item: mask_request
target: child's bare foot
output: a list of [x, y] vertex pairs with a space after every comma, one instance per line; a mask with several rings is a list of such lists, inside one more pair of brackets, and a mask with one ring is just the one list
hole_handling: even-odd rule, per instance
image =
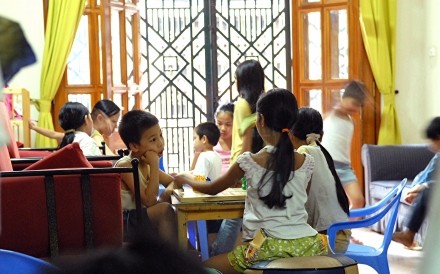
[[405, 231], [401, 232], [397, 232], [393, 233], [392, 240], [402, 244], [407, 247], [410, 248], [414, 243], [414, 237], [408, 231]]
[[352, 236], [350, 239], [350, 242], [355, 244], [362, 245], [363, 245], [363, 242], [357, 238], [356, 238]]

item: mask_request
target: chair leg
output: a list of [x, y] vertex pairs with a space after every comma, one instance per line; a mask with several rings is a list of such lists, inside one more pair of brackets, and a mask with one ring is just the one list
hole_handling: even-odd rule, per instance
[[383, 255], [377, 258], [377, 268], [375, 268], [378, 273], [383, 274], [390, 274], [389, 265], [387, 257], [386, 258], [387, 254], [388, 253], [383, 254], [381, 254]]
[[189, 221], [187, 224], [188, 234], [188, 238], [189, 242], [193, 247], [193, 248], [197, 249], [198, 248], [197, 243], [198, 245], [197, 239], [197, 235], [196, 222], [194, 221]]
[[196, 222], [198, 223], [197, 224], [198, 238], [200, 247], [201, 255], [202, 260], [205, 260], [209, 259], [209, 254], [208, 239], [208, 235], [206, 221], [204, 220], [200, 220]]

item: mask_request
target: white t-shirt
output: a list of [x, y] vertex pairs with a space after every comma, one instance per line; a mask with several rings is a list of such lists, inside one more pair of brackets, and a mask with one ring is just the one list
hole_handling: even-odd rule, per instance
[[79, 145], [82, 151], [85, 156], [98, 156], [103, 155], [101, 151], [94, 140], [87, 133], [80, 131], [75, 131], [75, 136], [73, 142], [75, 142], [79, 143]]
[[332, 157], [334, 161], [342, 163], [351, 164], [350, 156], [351, 150], [351, 145], [354, 129], [354, 124], [351, 118], [347, 119], [340, 118], [333, 110], [324, 120], [323, 127], [324, 132], [322, 141], [322, 145], [325, 147]]
[[[282, 239], [296, 239], [316, 235], [317, 231], [307, 224], [307, 213], [304, 205], [307, 200], [306, 188], [314, 168], [314, 160], [310, 155], [306, 155], [305, 161], [301, 167], [294, 172], [294, 176], [286, 184], [283, 191], [284, 195], [288, 196], [293, 195], [290, 199], [286, 200], [286, 208], [270, 208], [260, 199], [260, 195], [265, 196], [271, 191], [272, 181], [268, 182], [259, 190], [259, 183], [266, 169], [255, 162], [250, 152], [246, 152], [238, 157], [237, 162], [242, 170], [244, 171], [247, 182], [247, 194], [243, 218], [243, 241], [251, 240], [259, 229], [263, 228], [268, 235]], [[265, 178], [269, 179], [272, 171], [269, 171]]]
[[305, 145], [298, 148], [298, 153], [306, 153], [311, 155], [315, 162], [315, 167], [313, 171], [310, 188], [307, 201], [305, 205], [308, 215], [308, 224], [318, 231], [326, 230], [332, 224], [338, 222], [348, 221], [348, 215], [344, 212], [339, 203], [336, 192], [335, 180], [328, 166], [326, 159], [319, 146], [314, 145]]
[[193, 175], [201, 175], [207, 177], [212, 181], [216, 179], [221, 176], [222, 172], [222, 160], [220, 156], [217, 152], [213, 151], [208, 151], [204, 152], [201, 152], [197, 160], [196, 165], [193, 171]]

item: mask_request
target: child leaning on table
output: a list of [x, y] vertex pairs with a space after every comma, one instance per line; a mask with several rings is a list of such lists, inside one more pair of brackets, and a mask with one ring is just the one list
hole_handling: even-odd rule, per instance
[[199, 153], [195, 166], [191, 173], [195, 177], [191, 179], [193, 179], [198, 176], [212, 180], [217, 179], [221, 175], [222, 171], [222, 160], [219, 154], [215, 152], [213, 148], [218, 142], [220, 135], [220, 131], [215, 123], [210, 122], [206, 122], [198, 125], [194, 130], [194, 151]]
[[[139, 161], [139, 174], [141, 198], [143, 209], [148, 216], [153, 227], [162, 239], [174, 245], [177, 245], [177, 222], [175, 213], [169, 201], [173, 188], [173, 177], [165, 173], [159, 169], [159, 159], [162, 155], [164, 150], [164, 140], [162, 136], [162, 132], [157, 119], [154, 115], [142, 110], [133, 110], [126, 113], [122, 118], [118, 129], [122, 140], [130, 151], [129, 155], [122, 158], [116, 162], [115, 167], [132, 167], [131, 160], [136, 157]], [[125, 234], [131, 233], [125, 229], [130, 228], [130, 220], [136, 219], [134, 192], [134, 182], [132, 174], [125, 173], [121, 175], [122, 177], [121, 191], [122, 207], [124, 211], [124, 224]], [[159, 181], [167, 185], [166, 190], [162, 193], [162, 197], [158, 199], [159, 185]]]
[[292, 93], [285, 89], [274, 89], [262, 95], [257, 104], [257, 117], [256, 126], [259, 133], [267, 145], [261, 150], [254, 154], [247, 152], [243, 153], [224, 175], [209, 184], [205, 183], [192, 181], [190, 177], [183, 175], [176, 176], [175, 181], [176, 185], [187, 183], [198, 191], [209, 194], [215, 194], [233, 185], [235, 181], [245, 176], [247, 181], [247, 194], [243, 219], [243, 243], [230, 252], [213, 257], [205, 262], [205, 266], [217, 269], [222, 273], [231, 273], [242, 272], [251, 265], [259, 261], [288, 257], [323, 255], [327, 253], [327, 243], [325, 235], [318, 234], [307, 222], [307, 213], [304, 205], [308, 199], [306, 189], [310, 180], [314, 165], [314, 159], [309, 155], [294, 152], [293, 146], [289, 139], [288, 132], [297, 120], [298, 110], [296, 99]]

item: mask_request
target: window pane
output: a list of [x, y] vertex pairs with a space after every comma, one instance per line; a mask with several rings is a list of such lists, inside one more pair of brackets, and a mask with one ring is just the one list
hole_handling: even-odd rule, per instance
[[122, 83], [121, 76], [121, 71], [120, 48], [120, 32], [119, 15], [119, 11], [115, 10], [111, 10], [111, 36], [112, 58], [112, 65], [113, 85], [117, 85]]
[[341, 100], [344, 90], [345, 89], [332, 89], [330, 90], [331, 98], [331, 105], [329, 106], [329, 110], [339, 104]]
[[134, 79], [133, 60], [133, 45], [132, 28], [132, 24], [133, 20], [131, 15], [126, 16], [126, 45], [127, 65], [127, 84], [134, 83]]
[[322, 79], [322, 65], [321, 42], [322, 41], [321, 34], [321, 12], [311, 12], [304, 15], [304, 53], [305, 59], [304, 78], [310, 80], [318, 80]]
[[347, 12], [344, 8], [344, 10], [331, 10], [329, 15], [330, 21], [329, 23], [330, 27], [330, 45], [331, 79], [348, 79], [348, 39], [347, 16]]
[[319, 0], [303, 0], [302, 3], [303, 4], [314, 3], [318, 3], [322, 1]]
[[322, 113], [322, 90], [320, 89], [309, 89], [311, 90], [306, 90], [304, 91], [306, 106], [309, 107], [313, 108], [317, 110], [321, 113]]
[[90, 64], [89, 55], [88, 20], [88, 16], [82, 16], [79, 24], [75, 39], [74, 40], [67, 64], [67, 81], [69, 85], [90, 84]]
[[71, 102], [77, 102], [81, 103], [85, 106], [91, 111], [92, 110], [91, 101], [91, 95], [89, 94], [69, 94], [68, 97], [68, 101]]

